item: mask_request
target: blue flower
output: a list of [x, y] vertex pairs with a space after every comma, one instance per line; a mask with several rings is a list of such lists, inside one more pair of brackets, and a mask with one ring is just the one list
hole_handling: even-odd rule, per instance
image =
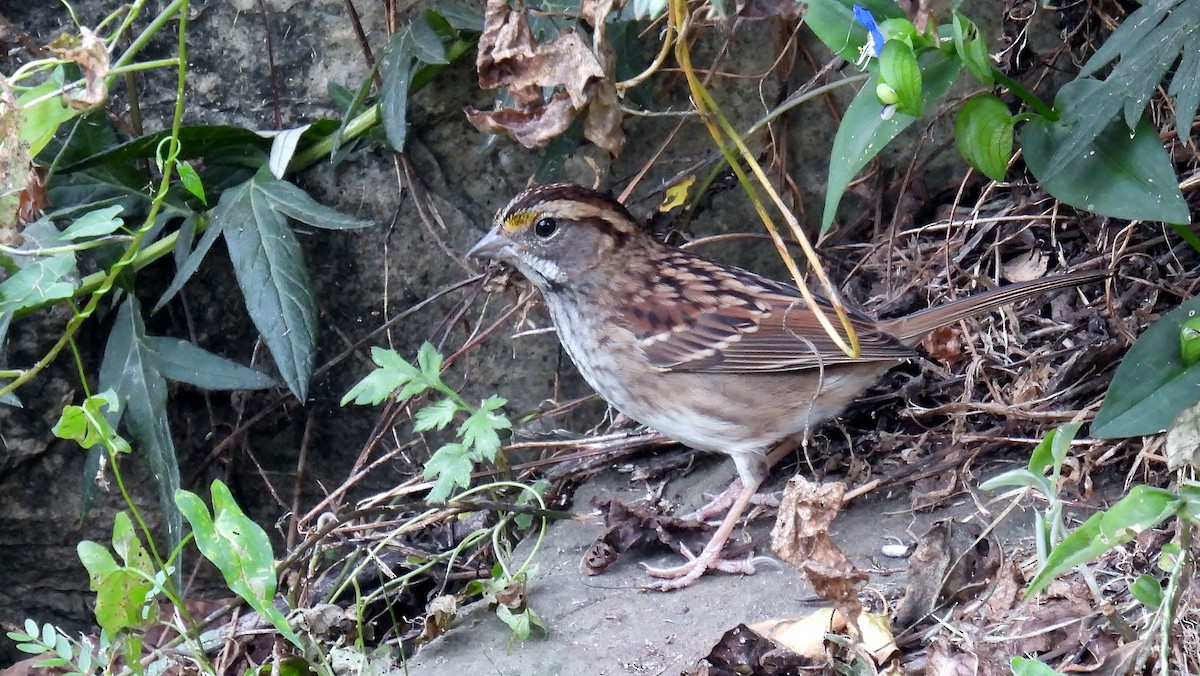
[[858, 5], [853, 5], [853, 11], [856, 21], [868, 30], [868, 39], [866, 43], [860, 50], [860, 58], [856, 63], [861, 67], [868, 58], [878, 58], [885, 43], [885, 39], [877, 24], [875, 19], [869, 10]]

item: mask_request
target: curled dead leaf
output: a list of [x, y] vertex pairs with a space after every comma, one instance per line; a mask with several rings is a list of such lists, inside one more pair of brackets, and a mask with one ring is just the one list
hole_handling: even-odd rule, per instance
[[49, 49], [61, 58], [72, 61], [78, 65], [83, 74], [86, 86], [82, 94], [76, 91], [69, 92], [64, 98], [69, 105], [78, 110], [87, 110], [104, 103], [108, 97], [107, 78], [110, 66], [110, 56], [103, 40], [87, 27], [81, 27], [80, 36], [64, 34], [49, 45]]
[[[567, 30], [546, 42], [534, 42], [524, 6], [511, 7], [502, 0], [488, 0], [484, 29], [479, 42], [477, 64], [480, 87], [487, 89], [506, 88], [514, 105], [487, 111], [469, 108], [465, 111], [469, 121], [483, 132], [509, 135], [528, 148], [541, 147], [570, 127], [578, 115], [586, 111], [584, 122], [584, 138], [616, 156], [624, 141], [618, 95], [604, 64], [611, 62], [604, 36], [604, 17], [611, 9], [612, 1], [588, 4], [596, 36], [590, 49], [578, 32]], [[555, 90], [547, 101], [542, 94], [547, 89]]]
[[796, 475], [788, 483], [783, 492], [776, 522], [771, 535], [772, 550], [783, 560], [793, 565], [806, 574], [818, 595], [832, 603], [845, 617], [856, 618], [861, 611], [861, 604], [858, 599], [858, 589], [868, 576], [855, 568], [828, 536], [828, 529], [839, 511], [846, 488], [842, 483], [816, 484]]
[[943, 326], [934, 330], [923, 338], [921, 342], [922, 348], [933, 358], [947, 366], [951, 366], [962, 360], [964, 356], [959, 332], [951, 326]]

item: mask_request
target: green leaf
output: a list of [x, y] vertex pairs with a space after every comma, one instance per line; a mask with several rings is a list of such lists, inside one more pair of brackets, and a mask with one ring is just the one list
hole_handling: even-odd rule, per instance
[[[898, 112], [888, 120], [880, 119], [881, 108], [875, 94], [877, 77], [866, 82], [849, 106], [837, 131], [831, 155], [829, 177], [822, 223], [823, 231], [828, 230], [832, 224], [842, 197], [854, 176], [894, 138], [915, 121], [915, 117]], [[945, 55], [935, 49], [922, 54], [918, 61], [923, 75], [923, 108], [943, 96], [958, 75], [960, 68], [957, 58]], [[836, 0], [822, 0], [829, 3]]]
[[1013, 657], [1010, 663], [1010, 667], [1014, 676], [1062, 676], [1059, 672], [1038, 660], [1034, 659], [1018, 657]]
[[30, 156], [37, 156], [51, 140], [61, 125], [80, 114], [64, 103], [61, 95], [52, 96], [37, 103], [33, 101], [62, 88], [64, 81], [64, 69], [60, 66], [54, 69], [49, 79], [37, 86], [24, 90], [17, 98], [16, 103], [23, 116], [20, 132], [21, 141], [29, 146], [28, 151]]
[[[1178, 493], [1180, 497], [1185, 503], [1181, 516], [1189, 520], [1193, 525], [1200, 524], [1200, 483], [1192, 481], [1185, 481], [1180, 487]], [[1163, 550], [1165, 555], [1168, 546], [1164, 546]]]
[[[198, 125], [180, 127], [178, 138], [180, 145], [179, 160], [205, 159], [210, 162], [224, 153], [234, 153], [244, 158], [256, 157], [260, 160], [249, 163], [257, 168], [272, 142], [251, 130], [240, 127], [224, 125]], [[133, 139], [124, 143], [72, 159], [58, 168], [58, 172], [73, 173], [99, 166], [130, 166], [137, 160], [154, 158], [157, 147], [167, 138], [171, 136], [171, 130], [167, 129]]]
[[[171, 549], [177, 546], [182, 539], [182, 520], [175, 510], [169, 509], [174, 491], [179, 488], [179, 467], [169, 427], [166, 408], [167, 390], [166, 383], [152, 365], [153, 356], [145, 343], [146, 336], [140, 313], [140, 306], [135, 297], [128, 296], [119, 309], [107, 342], [100, 369], [99, 386], [102, 391], [111, 389], [124, 407], [116, 413], [109, 412], [106, 417], [115, 428], [119, 419], [123, 420], [130, 436], [138, 442], [139, 457], [144, 457], [159, 494], [167, 529], [167, 539]], [[94, 486], [93, 477], [85, 477], [85, 485]], [[99, 449], [94, 448], [91, 453], [98, 453]]]
[[[855, 20], [852, 7], [857, 4], [869, 10], [879, 24], [890, 18], [903, 18], [904, 14], [894, 2], [886, 0], [808, 0], [804, 18], [804, 22], [829, 49], [848, 61], [854, 62], [859, 59], [859, 50], [867, 43], [867, 29]], [[871, 91], [875, 90], [872, 83]]]
[[109, 235], [123, 226], [124, 222], [118, 217], [124, 209], [121, 205], [115, 205], [87, 212], [78, 218], [64, 231], [59, 235], [59, 239], [66, 241]]
[[[1134, 129], [1143, 112], [1147, 101], [1177, 58], [1186, 41], [1200, 29], [1200, 13], [1194, 0], [1184, 2], [1174, 1], [1165, 3], [1148, 3], [1128, 17], [1083, 68], [1079, 79], [1064, 87], [1056, 99], [1063, 102], [1055, 106], [1062, 114], [1063, 138], [1046, 161], [1044, 177], [1053, 177], [1077, 159], [1088, 155], [1090, 142], [1102, 134], [1112, 134], [1107, 129], [1115, 117], [1122, 112], [1127, 129]], [[1095, 82], [1084, 79], [1120, 55], [1120, 61], [1102, 83], [1064, 95], [1069, 86], [1081, 82]]]
[[1178, 337], [1182, 324], [1200, 312], [1200, 297], [1193, 297], [1163, 316], [1148, 328], [1126, 354], [1114, 376], [1102, 405], [1091, 424], [1090, 435], [1097, 438], [1117, 438], [1150, 435], [1165, 431], [1182, 411], [1200, 401], [1200, 364], [1189, 368], [1185, 364], [1178, 348]]
[[969, 18], [957, 11], [953, 11], [952, 27], [955, 49], [967, 70], [986, 88], [991, 89], [994, 85], [991, 63], [987, 48], [986, 42], [981, 36], [977, 27]]
[[1012, 155], [1014, 124], [1013, 117], [1002, 100], [991, 94], [982, 94], [967, 100], [959, 111], [955, 127], [955, 143], [960, 153], [971, 166], [993, 180], [1002, 181], [1006, 172], [1008, 162]]
[[373, 221], [354, 218], [316, 202], [308, 193], [287, 181], [279, 180], [268, 180], [256, 181], [255, 186], [270, 202], [275, 209], [296, 220], [315, 227], [332, 230], [360, 229], [374, 225]]
[[474, 32], [482, 32], [484, 27], [484, 18], [481, 12], [467, 4], [451, 3], [438, 3], [433, 9], [453, 27], [458, 30], [466, 30]]
[[989, 491], [1007, 487], [1030, 488], [1036, 489], [1044, 495], [1053, 495], [1054, 487], [1043, 475], [1021, 468], [1004, 472], [981, 483], [980, 489]]
[[1039, 443], [1032, 454], [1028, 467], [1031, 472], [1042, 473], [1050, 469], [1053, 483], [1057, 483], [1061, 468], [1070, 449], [1070, 445], [1082, 424], [1077, 422], [1063, 425], [1047, 433], [1043, 440]]
[[274, 605], [277, 582], [270, 541], [266, 532], [244, 514], [233, 498], [228, 488], [217, 479], [211, 486], [213, 509], [211, 516], [201, 499], [193, 493], [183, 490], [176, 491], [175, 503], [191, 525], [197, 546], [201, 553], [221, 571], [228, 587], [240, 596], [278, 631], [296, 646], [304, 649], [299, 638], [289, 626], [285, 617]]
[[1178, 512], [1184, 502], [1172, 492], [1144, 485], [1136, 485], [1126, 495], [1107, 510], [1093, 515], [1078, 528], [1067, 536], [1050, 554], [1045, 564], [1031, 583], [1026, 598], [1039, 594], [1055, 577], [1067, 570], [1097, 557], [1113, 548], [1130, 541], [1139, 533], [1155, 526]]
[[407, 107], [411, 81], [416, 67], [417, 59], [410, 53], [408, 43], [410, 39], [406, 31], [398, 31], [393, 36], [381, 60], [380, 70], [383, 76], [380, 97], [380, 115], [388, 143], [393, 151], [401, 152], [405, 149], [407, 138]]
[[372, 359], [379, 368], [366, 376], [358, 383], [342, 398], [340, 405], [344, 406], [350, 403], [361, 405], [377, 405], [389, 397], [398, 389], [417, 382], [421, 390], [407, 396], [418, 394], [426, 388], [417, 367], [402, 358], [393, 350], [377, 347], [372, 347]]
[[224, 193], [213, 217], [213, 225], [222, 228], [232, 264], [250, 316], [272, 355], [284, 382], [300, 401], [305, 401], [314, 361], [317, 322], [315, 301], [311, 281], [297, 240], [286, 220], [261, 187], [276, 181], [267, 171], [262, 170], [232, 196], [227, 206]]
[[[249, 180], [245, 184], [222, 192], [217, 205], [205, 230], [195, 248], [190, 251], [177, 266], [177, 273], [151, 311], [156, 312], [177, 294], [196, 271], [217, 239], [223, 234], [224, 225], [232, 221], [230, 213], [238, 211], [239, 201], [244, 198], [249, 189]], [[178, 249], [176, 255], [177, 260], [179, 256]], [[183, 242], [182, 236], [179, 243]]]
[[196, 197], [207, 206], [207, 201], [202, 180], [199, 175], [189, 162], [182, 160], [176, 162], [176, 171], [178, 172], [181, 183], [187, 191]]
[[420, 432], [432, 429], [444, 429], [453, 419], [459, 409], [457, 404], [449, 397], [421, 409], [416, 413], [414, 421], [414, 431]]
[[888, 40], [883, 47], [879, 59], [879, 80], [892, 87], [899, 99], [897, 111], [918, 117], [922, 111], [922, 78], [917, 59], [911, 47], [904, 42], [897, 40]]
[[415, 16], [405, 29], [411, 33], [410, 48], [412, 53], [420, 62], [428, 64], [449, 64], [442, 38], [431, 25], [429, 14], [424, 12]]
[[[1057, 123], [1038, 117], [1026, 124], [1021, 133], [1021, 144], [1028, 167], [1045, 189], [1058, 199], [1077, 208], [1101, 215], [1124, 219], [1184, 223], [1190, 220], [1189, 209], [1180, 191], [1170, 158], [1159, 138], [1157, 128], [1145, 117], [1138, 123], [1132, 138], [1122, 122], [1111, 119], [1104, 133], [1086, 141], [1080, 141], [1065, 120]], [[1088, 80], [1077, 80], [1063, 86], [1058, 99], [1070, 98], [1099, 89], [1099, 83]], [[1056, 170], [1054, 157], [1069, 151], [1070, 160]], [[1084, 149], [1065, 150], [1068, 145], [1084, 145]]]
[[473, 449], [477, 457], [481, 457], [490, 461], [494, 460], [502, 442], [496, 430], [508, 429], [511, 425], [507, 418], [492, 411], [480, 409], [472, 413], [458, 429], [459, 435], [466, 447]]
[[128, 442], [121, 438], [105, 416], [104, 409], [115, 413], [119, 408], [117, 394], [110, 389], [90, 397], [78, 406], [70, 405], [65, 407], [52, 431], [59, 438], [74, 440], [83, 448], [90, 448], [102, 443], [116, 452], [126, 454], [131, 452]]
[[76, 272], [75, 256], [68, 252], [39, 257], [30, 264], [15, 273], [0, 284], [0, 314], [7, 315], [22, 309], [40, 306], [59, 300], [72, 297], [75, 292], [75, 285], [64, 280]]
[[1146, 574], [1141, 574], [1133, 583], [1130, 587], [1131, 595], [1149, 609], [1154, 610], [1158, 608], [1161, 604], [1163, 599], [1163, 592], [1161, 584], [1158, 580]]
[[275, 379], [267, 374], [207, 351], [188, 341], [169, 337], [146, 336], [146, 344], [149, 350], [152, 366], [164, 377], [170, 380], [187, 383], [208, 390], [254, 390], [277, 386]]
[[473, 464], [464, 445], [457, 443], [449, 443], [437, 450], [425, 464], [423, 475], [425, 479], [436, 479], [435, 484], [426, 498], [430, 502], [444, 502], [456, 487], [465, 489], [469, 486]]
[[419, 348], [417, 356], [417, 362], [420, 370], [428, 382], [440, 382], [440, 375], [442, 364], [442, 357], [434, 346], [428, 342], [424, 342]]
[[1191, 128], [1196, 116], [1197, 110], [1200, 105], [1200, 32], [1187, 36], [1183, 51], [1183, 55], [1176, 69], [1167, 94], [1177, 97], [1175, 109], [1175, 125], [1179, 138], [1190, 138]]

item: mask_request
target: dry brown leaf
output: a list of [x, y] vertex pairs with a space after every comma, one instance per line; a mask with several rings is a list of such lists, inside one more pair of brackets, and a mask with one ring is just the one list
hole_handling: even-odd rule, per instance
[[[580, 113], [586, 110], [584, 137], [615, 156], [623, 144], [619, 102], [615, 87], [603, 64], [611, 62], [604, 36], [604, 17], [612, 9], [612, 0], [589, 5], [596, 30], [594, 52], [575, 31], [565, 31], [547, 42], [534, 42], [524, 6], [510, 7], [502, 0], [488, 0], [484, 30], [479, 42], [477, 64], [480, 87], [487, 89], [507, 88], [514, 107], [483, 111], [468, 107], [466, 113], [469, 121], [483, 132], [508, 134], [528, 148], [541, 147], [566, 130]], [[549, 101], [543, 99], [543, 90], [556, 89]]]
[[456, 617], [458, 603], [453, 595], [441, 595], [431, 600], [427, 606], [424, 625], [421, 634], [414, 639], [414, 643], [418, 645], [425, 643], [439, 636], [452, 625]]
[[1165, 445], [1168, 468], [1173, 471], [1185, 466], [1200, 467], [1200, 403], [1187, 409], [1176, 418], [1172, 426], [1168, 431]]
[[62, 58], [75, 62], [83, 73], [86, 85], [82, 94], [74, 90], [64, 97], [69, 105], [78, 110], [86, 110], [101, 104], [107, 100], [108, 92], [106, 79], [109, 72], [110, 60], [109, 54], [103, 40], [88, 28], [83, 27], [79, 37], [63, 34], [48, 46], [50, 50]]
[[783, 560], [793, 565], [806, 574], [818, 595], [832, 603], [846, 618], [857, 618], [861, 610], [858, 594], [859, 587], [868, 577], [856, 568], [833, 543], [828, 534], [829, 527], [839, 511], [846, 486], [840, 483], [816, 484], [796, 475], [788, 483], [783, 492], [776, 522], [771, 534], [772, 550]]
[[951, 366], [960, 361], [964, 357], [961, 338], [959, 332], [952, 327], [945, 326], [936, 329], [922, 339], [921, 346], [930, 356], [947, 366]]
[[981, 527], [974, 523], [963, 524], [947, 519], [933, 524], [920, 540], [908, 563], [906, 591], [896, 615], [896, 626], [906, 628], [913, 625], [949, 599], [966, 600], [978, 594], [999, 568], [999, 547], [990, 539], [980, 539]]
[[1010, 398], [1014, 404], [1020, 404], [1036, 400], [1042, 397], [1045, 385], [1052, 377], [1050, 366], [1044, 362], [1037, 362], [1033, 367], [1022, 370], [1013, 386], [1013, 393]]
[[1013, 283], [1029, 281], [1043, 277], [1048, 269], [1049, 259], [1041, 249], [1036, 248], [1018, 255], [1001, 265], [1001, 273], [1004, 278]]

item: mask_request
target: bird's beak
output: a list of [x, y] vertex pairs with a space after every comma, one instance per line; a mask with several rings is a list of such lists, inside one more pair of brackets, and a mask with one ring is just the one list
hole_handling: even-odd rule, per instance
[[514, 257], [515, 253], [512, 241], [500, 233], [497, 227], [490, 231], [467, 252], [468, 257], [498, 260], [508, 260]]

